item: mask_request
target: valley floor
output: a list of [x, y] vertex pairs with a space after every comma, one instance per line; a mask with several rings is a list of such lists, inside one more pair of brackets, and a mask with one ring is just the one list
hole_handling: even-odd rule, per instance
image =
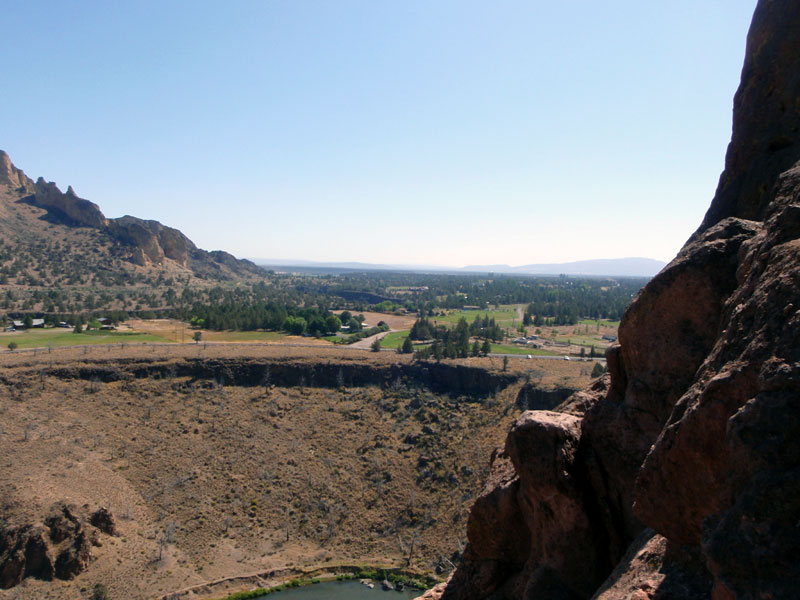
[[[485, 477], [491, 451], [502, 443], [508, 426], [518, 412], [516, 397], [526, 377], [543, 387], [580, 387], [589, 380], [585, 363], [511, 359], [506, 373], [500, 359], [486, 358], [453, 361], [497, 377], [520, 376], [517, 382], [472, 394], [427, 386], [411, 377], [398, 376], [380, 383], [358, 380], [365, 373], [411, 364], [411, 358], [391, 353], [343, 352], [334, 348], [228, 345], [202, 345], [102, 346], [1, 354], [0, 359], [0, 438], [2, 515], [7, 524], [41, 523], [57, 501], [71, 504], [87, 514], [102, 505], [112, 510], [119, 534], [100, 536], [89, 568], [72, 580], [45, 582], [27, 577], [20, 586], [0, 591], [0, 598], [85, 599], [96, 582], [108, 585], [111, 598], [151, 598], [224, 578], [274, 572], [275, 578], [305, 567], [333, 567], [341, 563], [408, 567], [426, 573], [449, 570], [465, 542], [466, 514]], [[238, 385], [236, 373], [255, 364], [265, 372], [261, 383]], [[185, 597], [218, 597], [222, 590], [254, 584], [256, 578], [200, 590]], [[280, 381], [280, 372], [290, 367], [303, 374], [294, 384]], [[342, 379], [333, 385], [318, 374], [336, 368]], [[186, 374], [198, 364], [207, 369], [201, 377]]]

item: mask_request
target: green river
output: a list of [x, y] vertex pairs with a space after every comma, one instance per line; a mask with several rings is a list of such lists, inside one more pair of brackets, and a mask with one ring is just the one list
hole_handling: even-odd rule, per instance
[[395, 591], [382, 591], [380, 582], [374, 582], [374, 590], [356, 581], [331, 581], [285, 590], [268, 596], [270, 600], [382, 600], [410, 600], [421, 595], [423, 591], [407, 589], [401, 592]]

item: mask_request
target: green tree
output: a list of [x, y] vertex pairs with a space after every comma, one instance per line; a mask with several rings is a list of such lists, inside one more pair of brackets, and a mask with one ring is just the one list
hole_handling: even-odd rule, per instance
[[8, 345], [9, 350], [13, 352], [18, 346], [17, 342], [13, 341], [10, 341]]
[[488, 355], [491, 351], [491, 345], [488, 339], [485, 339], [483, 343], [481, 350], [484, 356], [488, 356]]
[[29, 330], [33, 325], [33, 320], [31, 316], [32, 315], [26, 315], [23, 320], [24, 327]]
[[508, 361], [508, 356], [504, 356], [503, 359], [503, 367], [502, 369], [504, 372], [507, 371], [509, 360]]
[[325, 322], [326, 329], [328, 333], [334, 334], [340, 330], [342, 322], [340, 318], [334, 314], [331, 314], [326, 317]]
[[475, 340], [472, 346], [471, 354], [474, 358], [475, 357], [479, 356], [481, 349], [479, 340]]
[[200, 331], [194, 331], [193, 336], [193, 340], [197, 343], [202, 340], [202, 332]]
[[306, 330], [307, 324], [306, 320], [302, 317], [298, 317], [288, 316], [284, 322], [283, 327], [284, 330], [294, 335], [302, 335]]
[[79, 321], [75, 326], [73, 330], [73, 333], [79, 334], [83, 332], [83, 327], [81, 323]]
[[470, 348], [469, 343], [469, 334], [470, 336], [469, 326], [465, 318], [461, 317], [459, 320], [455, 329], [455, 337], [454, 352], [457, 357], [463, 358], [468, 356]]
[[404, 340], [402, 345], [402, 349], [403, 353], [412, 353], [413, 351], [413, 344], [409, 335]]
[[376, 337], [372, 343], [370, 347], [373, 352], [380, 352], [381, 348], [381, 342], [380, 338]]
[[596, 362], [591, 373], [591, 377], [596, 378], [601, 376], [605, 373], [607, 369], [603, 367], [603, 366], [600, 362]]

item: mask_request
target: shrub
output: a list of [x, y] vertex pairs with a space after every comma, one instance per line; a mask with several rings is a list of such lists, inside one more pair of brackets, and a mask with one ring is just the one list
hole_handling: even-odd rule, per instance
[[92, 595], [90, 600], [110, 600], [110, 595], [109, 597], [108, 591], [105, 585], [101, 583], [99, 583], [94, 586]]
[[607, 368], [604, 367], [600, 362], [596, 362], [591, 373], [591, 378], [596, 378], [602, 376], [606, 372]]

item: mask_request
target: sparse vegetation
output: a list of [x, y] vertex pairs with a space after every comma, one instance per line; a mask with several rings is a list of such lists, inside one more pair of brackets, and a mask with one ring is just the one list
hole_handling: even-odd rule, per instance
[[[430, 574], [465, 543], [461, 525], [488, 469], [486, 457], [501, 440], [515, 411], [516, 387], [487, 392], [487, 397], [450, 395], [405, 378], [382, 379], [383, 385], [360, 385], [356, 376], [371, 365], [391, 365], [411, 359], [391, 353], [356, 353], [358, 360], [343, 358], [339, 349], [293, 349], [294, 361], [301, 361], [303, 385], [286, 385], [287, 348], [263, 346], [257, 352], [274, 360], [253, 368], [250, 385], [231, 385], [251, 358], [228, 345], [201, 350], [194, 346], [161, 346], [157, 353], [141, 347], [63, 350], [24, 357], [6, 352], [3, 371], [11, 385], [0, 393], [0, 410], [4, 416], [0, 452], [11, 461], [26, 459], [26, 480], [7, 478], [0, 486], [2, 497], [20, 499], [46, 493], [57, 500], [77, 485], [88, 485], [87, 474], [102, 472], [102, 480], [92, 480], [93, 497], [115, 497], [112, 508], [119, 516], [124, 535], [97, 551], [97, 567], [119, 573], [105, 584], [116, 598], [121, 579], [173, 582], [172, 589], [180, 588], [186, 572], [200, 573], [207, 580], [269, 567], [289, 555], [298, 566], [368, 556]], [[182, 372], [182, 355], [194, 362], [199, 355], [217, 370], [207, 375], [190, 377]], [[552, 361], [554, 385], [568, 371], [579, 377], [577, 366]], [[467, 358], [492, 372], [500, 373], [499, 360]], [[148, 377], [124, 375], [128, 365], [146, 366]], [[527, 362], [510, 358], [507, 371], [523, 373]], [[64, 479], [51, 477], [51, 465], [63, 460]], [[318, 366], [340, 361], [323, 376]], [[242, 563], [225, 558], [233, 546]], [[115, 564], [125, 546], [125, 564]], [[24, 388], [26, 402], [14, 401]], [[231, 362], [238, 354], [245, 363]]]
[[94, 584], [92, 595], [91, 596], [91, 600], [112, 600], [105, 585], [101, 583]]

